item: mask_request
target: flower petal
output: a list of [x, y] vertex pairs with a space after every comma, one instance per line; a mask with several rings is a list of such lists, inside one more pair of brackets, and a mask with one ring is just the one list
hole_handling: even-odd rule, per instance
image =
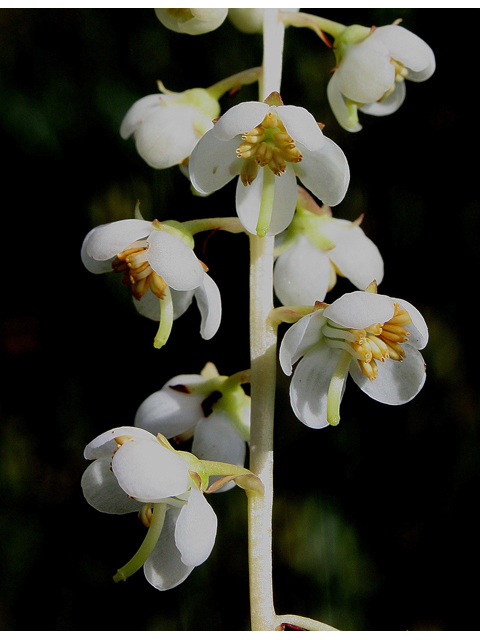
[[155, 112], [163, 103], [163, 99], [161, 94], [158, 93], [145, 96], [134, 103], [127, 112], [121, 124], [120, 130], [120, 134], [123, 139], [126, 139], [135, 132], [135, 131], [142, 123], [145, 117], [153, 111]]
[[[160, 433], [169, 439], [181, 434], [194, 428], [198, 421], [204, 417], [201, 406], [204, 396], [200, 394], [190, 393], [179, 388], [189, 385], [196, 385], [204, 383], [205, 379], [200, 375], [179, 375], [169, 380], [161, 389], [147, 397], [140, 405], [135, 415], [134, 424], [154, 434]], [[178, 387], [177, 389], [171, 387]]]
[[[263, 102], [246, 101], [234, 106], [221, 116], [213, 128], [213, 134], [218, 140], [225, 141], [231, 140], [241, 134], [247, 133], [260, 124], [270, 109], [269, 105]], [[237, 147], [241, 141], [236, 143]]]
[[362, 128], [359, 122], [352, 122], [350, 113], [346, 105], [345, 100], [340, 90], [336, 73], [334, 73], [331, 78], [327, 86], [327, 96], [331, 109], [340, 125], [349, 132], [359, 132]]
[[331, 265], [326, 253], [315, 247], [303, 236], [298, 236], [295, 243], [277, 258], [274, 269], [274, 285], [275, 293], [283, 305], [312, 305], [317, 301], [323, 301], [329, 286]]
[[236, 151], [240, 142], [236, 138], [223, 142], [214, 136], [215, 127], [210, 130], [199, 140], [190, 157], [189, 164], [189, 175], [193, 186], [201, 195], [207, 195], [219, 189], [240, 173], [244, 159], [237, 158]]
[[216, 536], [217, 526], [217, 517], [201, 491], [195, 487], [192, 487], [186, 504], [182, 507], [175, 531], [175, 543], [181, 554], [182, 562], [188, 566], [197, 566], [203, 563], [209, 556], [213, 548]]
[[426, 42], [410, 31], [399, 25], [386, 25], [376, 29], [372, 37], [381, 42], [387, 47], [390, 55], [393, 59], [397, 60], [417, 74], [412, 79], [410, 73], [407, 77], [416, 81], [422, 81], [428, 79], [433, 73], [435, 69], [435, 59], [433, 51]]
[[290, 398], [292, 407], [297, 418], [309, 427], [318, 429], [328, 426], [327, 413], [327, 402], [329, 386], [339, 355], [340, 350], [329, 348], [325, 342], [320, 342], [309, 350], [299, 363], [294, 373], [290, 386]]
[[406, 96], [406, 86], [405, 82], [397, 82], [395, 85], [394, 91], [386, 98], [380, 101], [362, 105], [359, 109], [361, 112], [369, 115], [380, 116], [384, 116], [389, 115], [397, 111], [402, 104]]
[[324, 312], [324, 317], [331, 320], [339, 325], [353, 329], [363, 329], [375, 323], [382, 323], [386, 322], [392, 318], [394, 314], [394, 303], [391, 297], [383, 295], [362, 291], [353, 292], [345, 294], [326, 308]]
[[152, 223], [144, 220], [132, 219], [127, 219], [99, 226], [94, 229], [89, 238], [85, 248], [87, 254], [95, 260], [101, 261], [110, 259], [125, 249], [131, 244], [137, 240], [147, 237], [151, 232], [153, 228]]
[[391, 61], [391, 55], [386, 45], [379, 39], [375, 37], [378, 28], [373, 34], [366, 38], [363, 42], [349, 46], [344, 57], [335, 73], [340, 91], [346, 97], [355, 102], [362, 103], [368, 103], [378, 101], [395, 82], [395, 69]]
[[288, 133], [294, 140], [299, 142], [312, 151], [322, 148], [324, 144], [324, 136], [318, 124], [312, 114], [303, 107], [288, 105], [284, 105], [276, 108], [279, 117], [282, 121]]
[[380, 285], [384, 274], [384, 263], [378, 248], [365, 234], [359, 226], [353, 226], [349, 221], [330, 218], [330, 220], [326, 219], [322, 230], [329, 239], [335, 243], [335, 247], [328, 251], [326, 255], [335, 265], [343, 276], [347, 277], [358, 289], [365, 289], [374, 280]]
[[323, 315], [323, 308], [316, 311], [303, 317], [287, 330], [284, 336], [280, 347], [279, 358], [282, 369], [286, 375], [291, 375], [293, 366], [298, 359], [302, 357], [305, 353], [317, 343], [322, 340], [323, 336], [321, 332], [321, 328], [326, 321]]
[[187, 246], [183, 241], [167, 232], [154, 230], [149, 236], [147, 254], [148, 262], [155, 272], [163, 278], [168, 286], [176, 290], [184, 291], [194, 289], [202, 284], [205, 272], [200, 262], [196, 257], [192, 249]]
[[353, 360], [350, 366], [350, 373], [357, 384], [366, 394], [375, 400], [390, 405], [400, 405], [409, 401], [417, 395], [425, 383], [426, 375], [425, 363], [421, 355], [416, 348], [407, 343], [402, 345], [406, 355], [405, 359], [401, 362], [390, 359], [378, 364], [378, 376], [372, 383], [367, 377], [361, 373], [356, 360]]
[[221, 297], [218, 287], [211, 277], [205, 274], [203, 284], [194, 290], [195, 299], [201, 314], [201, 323], [200, 332], [203, 339], [208, 340], [212, 338], [216, 333], [220, 325], [222, 313]]
[[315, 151], [311, 151], [301, 144], [297, 145], [303, 156], [302, 161], [295, 165], [295, 172], [305, 186], [321, 200], [330, 206], [335, 206], [343, 199], [347, 190], [350, 178], [349, 166], [342, 150], [331, 140], [324, 136], [325, 145], [320, 149]]
[[169, 508], [166, 514], [164, 523], [160, 537], [154, 549], [147, 560], [144, 565], [144, 574], [148, 582], [158, 590], [163, 591], [174, 588], [183, 582], [193, 570], [193, 566], [187, 567], [181, 560], [181, 555], [175, 543], [175, 529], [181, 510], [176, 508]]
[[112, 472], [110, 458], [101, 458], [92, 462], [82, 475], [81, 484], [84, 496], [88, 503], [96, 509], [104, 513], [121, 514], [139, 511], [142, 505], [138, 502], [131, 498], [121, 489], [115, 476]]
[[81, 258], [84, 265], [91, 273], [97, 274], [104, 273], [112, 271], [112, 257], [108, 258], [110, 259], [100, 261], [93, 258], [87, 253], [87, 247], [90, 241], [91, 236], [94, 234], [99, 227], [91, 230], [86, 236], [82, 244], [81, 251]]
[[121, 488], [129, 495], [142, 502], [158, 502], [165, 498], [180, 495], [186, 491], [190, 485], [189, 464], [175, 453], [162, 445], [154, 438], [154, 442], [143, 439], [138, 439], [134, 437], [122, 444], [113, 457], [112, 468]]
[[404, 326], [410, 332], [410, 336], [408, 340], [409, 344], [420, 350], [424, 348], [428, 342], [429, 337], [429, 333], [427, 325], [422, 315], [413, 305], [406, 301], [398, 298], [393, 298], [394, 302], [400, 303], [401, 308], [405, 309], [409, 314], [412, 320], [411, 324]]
[[142, 438], [149, 440], [157, 440], [149, 433], [136, 427], [125, 426], [115, 429], [109, 430], [98, 436], [85, 447], [84, 454], [84, 458], [91, 460], [99, 458], [111, 458], [111, 457], [117, 449], [117, 443], [115, 442], [115, 438], [127, 435], [131, 437]]
[[[280, 176], [275, 176], [273, 211], [269, 228], [267, 235], [275, 235], [286, 229], [292, 220], [295, 211], [297, 196], [297, 184], [295, 174], [291, 166], [287, 165], [286, 173]], [[248, 232], [255, 235], [260, 211], [264, 172], [271, 169], [259, 167], [257, 176], [251, 185], [244, 186], [239, 178], [237, 185], [236, 198], [237, 214], [242, 224]]]
[[170, 107], [160, 105], [156, 110], [152, 110], [144, 117], [143, 121], [134, 134], [137, 150], [140, 156], [151, 166], [157, 169], [164, 169], [180, 163], [191, 154], [197, 142], [199, 136], [195, 134], [194, 122], [197, 115], [196, 109], [192, 106], [175, 105]]

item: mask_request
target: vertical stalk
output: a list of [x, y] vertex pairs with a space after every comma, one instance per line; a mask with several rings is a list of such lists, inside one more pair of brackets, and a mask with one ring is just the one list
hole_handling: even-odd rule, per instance
[[[251, 364], [251, 414], [250, 469], [263, 481], [264, 493], [248, 492], [248, 521], [251, 624], [253, 631], [275, 629], [275, 614], [273, 602], [272, 565], [273, 456], [273, 431], [276, 378], [276, 328], [267, 318], [273, 306], [273, 258], [274, 236], [261, 237], [250, 235], [250, 342]], [[266, 98], [271, 92], [280, 90], [284, 26], [278, 20], [278, 9], [264, 9], [264, 57], [262, 74], [259, 85], [260, 100]]]

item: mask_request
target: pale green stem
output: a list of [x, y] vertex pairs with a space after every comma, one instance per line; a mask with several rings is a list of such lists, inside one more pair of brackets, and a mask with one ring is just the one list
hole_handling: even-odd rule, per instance
[[192, 235], [206, 231], [221, 230], [233, 233], [238, 233], [245, 232], [245, 229], [238, 218], [239, 217], [218, 217], [216, 218], [209, 218], [192, 220], [182, 223]]
[[[251, 413], [250, 470], [260, 478], [264, 488], [263, 494], [253, 491], [247, 491], [248, 501], [248, 527], [251, 624], [252, 631], [273, 631], [275, 627], [275, 614], [273, 600], [272, 565], [273, 456], [273, 434], [276, 379], [276, 357], [277, 337], [276, 326], [268, 319], [273, 306], [273, 264], [274, 236], [259, 237], [250, 235], [250, 345], [251, 367]], [[278, 9], [265, 9], [263, 28], [264, 48], [263, 71], [259, 87], [260, 100], [266, 98], [271, 92], [280, 91], [282, 64], [284, 27], [278, 20]]]
[[113, 579], [115, 582], [124, 581], [142, 567], [152, 552], [160, 536], [163, 527], [167, 506], [166, 504], [160, 503], [154, 506], [150, 526], [142, 544], [136, 553], [129, 562], [119, 569]]
[[158, 330], [154, 340], [154, 347], [159, 349], [165, 345], [170, 335], [173, 324], [173, 303], [169, 287], [166, 287], [164, 298], [160, 299], [160, 322]]
[[342, 349], [331, 379], [327, 399], [327, 419], [330, 425], [336, 426], [340, 420], [340, 405], [346, 376], [348, 375], [349, 366], [353, 356], [347, 351]]
[[263, 168], [263, 178], [261, 204], [259, 214], [256, 230], [258, 237], [264, 237], [268, 231], [273, 211], [275, 180], [275, 176], [268, 166]]
[[317, 16], [301, 12], [294, 13], [292, 12], [281, 12], [279, 13], [284, 24], [296, 27], [304, 27], [309, 28], [316, 32], [323, 40], [321, 32], [326, 32], [334, 38], [337, 38], [345, 30], [346, 26], [342, 24]]
[[237, 89], [244, 85], [251, 84], [259, 80], [262, 71], [262, 67], [255, 67], [235, 74], [216, 83], [206, 89], [213, 98], [217, 99], [217, 100], [227, 92]]

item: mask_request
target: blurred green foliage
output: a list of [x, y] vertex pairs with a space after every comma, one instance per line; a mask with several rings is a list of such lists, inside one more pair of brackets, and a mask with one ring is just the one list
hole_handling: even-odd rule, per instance
[[[197, 248], [223, 293], [224, 317], [219, 334], [207, 344], [199, 336], [199, 315], [194, 307], [175, 323], [170, 343], [159, 353], [152, 348], [155, 326], [135, 313], [128, 294], [114, 276], [95, 277], [84, 270], [78, 255], [83, 237], [93, 225], [130, 217], [138, 198], [145, 217], [188, 219], [213, 215], [234, 215], [232, 185], [208, 198], [194, 198], [179, 170], [153, 171], [136, 154], [133, 142], [121, 140], [117, 130], [126, 111], [136, 99], [155, 91], [158, 78], [172, 91], [209, 85], [226, 76], [261, 62], [262, 38], [237, 32], [227, 21], [218, 31], [195, 38], [166, 31], [150, 9], [1, 9], [0, 14], [0, 119], [4, 156], [2, 175], [4, 292], [0, 318], [1, 353], [4, 375], [0, 398], [0, 534], [1, 540], [0, 627], [5, 630], [238, 630], [249, 629], [245, 497], [239, 489], [210, 498], [219, 518], [219, 533], [212, 557], [173, 592], [158, 593], [138, 574], [124, 584], [114, 584], [111, 577], [139, 546], [144, 531], [134, 516], [105, 516], [87, 506], [80, 491], [84, 444], [108, 428], [130, 423], [140, 402], [175, 374], [198, 372], [209, 359], [226, 375], [248, 367], [248, 243], [245, 237], [216, 234], [198, 239]], [[478, 366], [471, 353], [476, 305], [479, 218], [475, 154], [476, 129], [464, 95], [471, 90], [469, 47], [473, 50], [476, 12], [454, 11], [465, 29], [461, 58], [443, 24], [453, 22], [451, 10], [327, 10], [321, 15], [348, 24], [383, 25], [401, 17], [405, 26], [426, 40], [436, 52], [437, 72], [427, 83], [407, 85], [407, 100], [398, 112], [387, 118], [362, 117], [363, 131], [352, 135], [340, 129], [329, 110], [324, 90], [335, 58], [313, 33], [287, 29], [282, 94], [285, 102], [304, 106], [326, 125], [325, 133], [343, 147], [353, 173], [349, 193], [333, 213], [352, 220], [365, 213], [363, 229], [380, 247], [387, 271], [380, 292], [408, 299], [423, 312], [432, 333], [425, 354], [429, 373], [424, 391], [408, 405], [393, 408], [376, 404], [350, 383], [346, 389], [340, 426], [314, 432], [296, 421], [288, 403], [288, 380], [280, 371], [278, 379], [275, 469], [274, 583], [278, 611], [316, 617], [340, 629], [470, 630], [478, 627], [476, 587], [471, 587], [480, 567], [476, 522], [480, 464]], [[221, 99], [224, 110], [239, 101], [256, 99], [255, 87], [245, 87], [239, 94]], [[350, 290], [349, 283], [339, 282], [326, 301]]]

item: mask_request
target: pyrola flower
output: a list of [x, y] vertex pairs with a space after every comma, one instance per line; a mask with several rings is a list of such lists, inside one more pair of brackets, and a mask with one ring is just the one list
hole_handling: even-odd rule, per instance
[[290, 386], [290, 399], [295, 414], [305, 425], [316, 428], [339, 423], [339, 408], [348, 372], [360, 388], [372, 398], [386, 404], [397, 405], [410, 401], [422, 389], [426, 377], [424, 360], [419, 352], [428, 342], [428, 331], [425, 321], [416, 308], [406, 301], [367, 291], [358, 291], [346, 294], [330, 305], [320, 304], [317, 309], [302, 318], [285, 333], [280, 350], [280, 362], [284, 372], [290, 376], [294, 364], [298, 361]]
[[200, 140], [191, 155], [189, 167], [192, 184], [199, 193], [206, 195], [221, 188], [238, 175], [236, 198], [237, 213], [247, 232], [261, 236], [274, 235], [284, 230], [292, 220], [297, 199], [297, 177], [320, 199], [328, 205], [338, 204], [344, 197], [349, 181], [349, 169], [345, 156], [339, 147], [324, 135], [312, 115], [302, 107], [283, 105], [278, 93], [272, 93], [265, 102], [244, 102], [229, 109]]
[[157, 17], [164, 26], [175, 32], [193, 35], [203, 34], [217, 29], [224, 21], [228, 12], [228, 8], [155, 8], [155, 12]]

